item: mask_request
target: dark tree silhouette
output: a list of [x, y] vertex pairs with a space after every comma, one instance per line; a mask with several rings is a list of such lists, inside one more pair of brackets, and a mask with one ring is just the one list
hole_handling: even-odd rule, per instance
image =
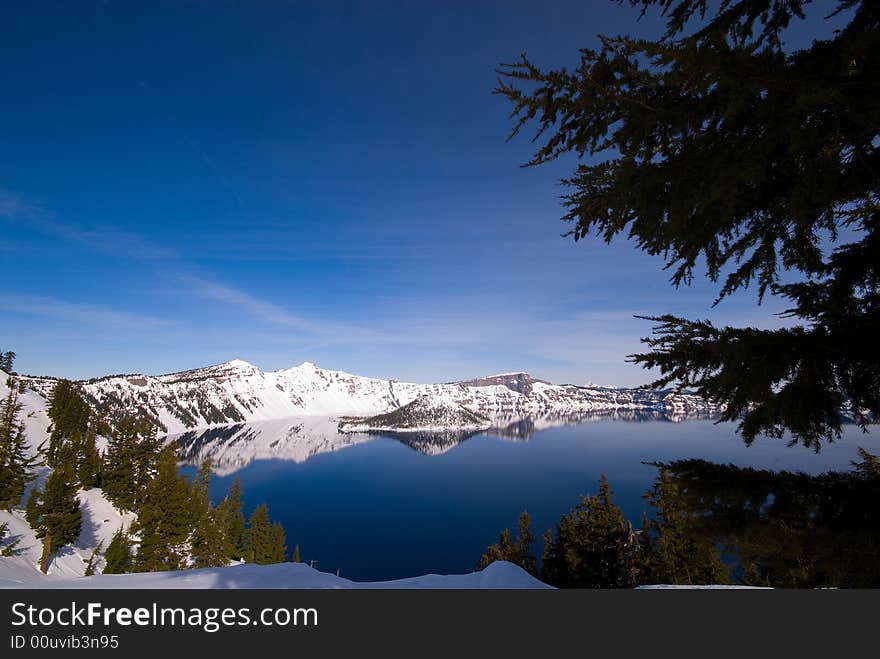
[[[512, 101], [515, 136], [525, 125], [536, 121], [538, 150], [527, 165], [539, 165], [568, 152], [595, 157], [563, 181], [570, 191], [564, 198], [574, 240], [596, 234], [607, 242], [620, 235], [633, 239], [646, 253], [665, 256], [675, 286], [691, 283], [696, 268], [704, 264], [709, 278], [721, 284], [718, 301], [735, 291], [757, 283], [759, 302], [767, 292], [790, 300], [789, 316], [801, 324], [778, 330], [724, 327], [668, 315], [649, 318], [657, 323], [654, 336], [645, 340], [651, 351], [629, 356], [632, 361], [661, 372], [653, 386], [688, 386], [724, 405], [724, 420], [740, 420], [740, 430], [747, 443], [760, 433], [778, 437], [785, 433], [813, 448], [840, 436], [842, 409], [864, 428], [880, 413], [880, 272], [880, 11], [880, 3], [866, 0], [838, 0], [834, 13], [849, 19], [845, 27], [797, 52], [785, 47], [786, 27], [804, 18], [808, 0], [722, 0], [629, 0], [629, 4], [664, 13], [667, 32], [655, 41], [601, 36], [599, 49], [582, 49], [578, 68], [543, 71], [523, 55], [519, 62], [502, 66], [497, 93]], [[822, 15], [807, 26], [821, 25]]]

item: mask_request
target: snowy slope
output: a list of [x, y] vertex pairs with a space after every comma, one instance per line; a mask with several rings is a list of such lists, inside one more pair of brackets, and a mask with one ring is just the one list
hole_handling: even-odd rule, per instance
[[[87, 491], [80, 490], [78, 496], [82, 513], [82, 531], [74, 545], [62, 548], [52, 559], [46, 576], [39, 571], [39, 564], [42, 551], [42, 544], [24, 518], [23, 510], [15, 509], [11, 512], [0, 510], [0, 523], [8, 522], [12, 538], [21, 539], [17, 548], [23, 551], [16, 557], [0, 557], [0, 587], [7, 580], [53, 579], [79, 577], [84, 574], [87, 563], [95, 548], [100, 542], [103, 550], [107, 548], [113, 535], [119, 527], [128, 529], [135, 517], [132, 513], [120, 514], [104, 496], [100, 489], [95, 488]], [[103, 557], [96, 562], [97, 572], [103, 568]]]
[[[43, 392], [25, 388], [24, 392], [19, 395], [19, 402], [22, 406], [21, 419], [25, 424], [30, 456], [34, 455], [39, 445], [48, 440], [50, 421], [46, 412], [47, 403]], [[9, 375], [0, 369], [0, 400], [4, 400], [10, 392], [7, 383]]]
[[[266, 372], [240, 359], [223, 364], [160, 376], [118, 375], [80, 382], [83, 392], [93, 405], [112, 417], [128, 412], [147, 414], [168, 434], [238, 423], [266, 421], [300, 416], [370, 416], [390, 412], [423, 396], [461, 406], [486, 417], [540, 416], [621, 410], [641, 410], [683, 415], [708, 413], [714, 409], [696, 395], [671, 392], [558, 385], [535, 379], [525, 373], [507, 374], [458, 383], [434, 384], [407, 383], [365, 377], [320, 368], [309, 362], [284, 370]], [[47, 395], [55, 384], [51, 378], [27, 378], [29, 386]]]
[[507, 562], [496, 562], [479, 572], [460, 575], [428, 575], [386, 582], [356, 582], [316, 570], [302, 563], [285, 563], [273, 565], [242, 565], [227, 567], [140, 574], [104, 575], [63, 580], [43, 578], [24, 580], [6, 577], [0, 571], [0, 588], [153, 589], [342, 589], [546, 589], [551, 587], [531, 576], [519, 567]]
[[[64, 548], [53, 558], [46, 577], [39, 572], [38, 567], [42, 551], [42, 544], [24, 518], [23, 505], [31, 487], [42, 486], [49, 471], [47, 467], [41, 467], [35, 480], [30, 484], [20, 505], [10, 511], [0, 510], [0, 524], [7, 522], [11, 538], [19, 540], [18, 548], [22, 552], [16, 557], [0, 557], [0, 584], [4, 579], [29, 578], [67, 578], [81, 576], [94, 549], [100, 542], [105, 550], [112, 536], [120, 526], [128, 528], [135, 517], [130, 513], [123, 515], [104, 497], [101, 489], [80, 490], [78, 496], [82, 513], [82, 531], [75, 545]], [[50, 422], [46, 412], [47, 401], [39, 392], [27, 390], [18, 397], [23, 406], [21, 417], [25, 424], [25, 434], [30, 454], [34, 455], [38, 446], [48, 440]], [[7, 375], [0, 370], [0, 397], [5, 398], [9, 391], [6, 383]]]

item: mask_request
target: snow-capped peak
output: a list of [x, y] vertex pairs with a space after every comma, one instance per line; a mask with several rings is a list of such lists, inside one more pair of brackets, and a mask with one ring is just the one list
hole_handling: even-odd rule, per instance
[[[423, 384], [359, 376], [341, 371], [323, 369], [308, 361], [288, 369], [267, 372], [241, 359], [234, 359], [223, 364], [158, 376], [130, 375], [109, 376], [79, 383], [90, 399], [101, 405], [111, 419], [136, 411], [147, 414], [160, 431], [171, 434], [193, 429], [239, 423], [265, 421], [302, 416], [333, 416], [344, 415], [366, 417], [392, 412], [423, 396], [429, 397], [423, 404], [460, 406], [485, 417], [516, 416], [627, 409], [671, 409], [677, 412], [704, 411], [708, 405], [696, 396], [665, 391], [590, 389], [569, 385], [555, 385], [521, 372], [443, 384]], [[31, 389], [47, 396], [56, 383], [47, 378], [23, 378]]]
[[233, 367], [253, 367], [253, 365], [248, 362], [238, 358], [235, 358], [225, 363], [225, 365]]

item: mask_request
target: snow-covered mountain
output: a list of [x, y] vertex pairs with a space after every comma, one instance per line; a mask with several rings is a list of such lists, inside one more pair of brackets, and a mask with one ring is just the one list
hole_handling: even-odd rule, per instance
[[[510, 373], [461, 382], [438, 384], [417, 384], [365, 377], [321, 368], [309, 362], [287, 369], [266, 372], [240, 359], [223, 364], [159, 376], [117, 375], [79, 382], [88, 401], [111, 418], [133, 412], [148, 415], [163, 432], [170, 434], [230, 424], [276, 420], [300, 416], [370, 416], [390, 412], [423, 396], [462, 406], [488, 418], [541, 416], [622, 410], [652, 411], [672, 415], [707, 414], [715, 408], [696, 395], [668, 390], [660, 391], [560, 385], [533, 378], [528, 373]], [[28, 387], [47, 395], [55, 385], [52, 378], [22, 377]]]

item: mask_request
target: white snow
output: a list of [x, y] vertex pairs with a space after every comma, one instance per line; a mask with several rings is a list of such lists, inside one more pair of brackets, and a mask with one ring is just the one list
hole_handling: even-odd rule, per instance
[[[266, 372], [239, 358], [223, 364], [160, 376], [128, 375], [107, 377], [82, 383], [83, 389], [100, 401], [128, 410], [145, 407], [160, 420], [169, 434], [236, 423], [257, 422], [307, 416], [372, 416], [392, 411], [422, 396], [461, 406], [487, 417], [538, 416], [630, 409], [669, 409], [678, 414], [710, 410], [705, 402], [693, 395], [639, 390], [593, 389], [568, 385], [558, 385], [532, 380], [530, 393], [517, 392], [501, 383], [476, 385], [472, 383], [422, 384], [372, 378], [320, 368], [310, 361], [284, 370]], [[45, 395], [54, 385], [54, 380], [33, 378], [26, 381]]]
[[[104, 496], [101, 489], [80, 490], [77, 495], [81, 504], [82, 518], [82, 530], [79, 538], [74, 545], [63, 548], [51, 561], [47, 577], [38, 571], [39, 562], [42, 552], [42, 542], [34, 536], [34, 532], [24, 518], [23, 507], [31, 487], [42, 486], [49, 472], [49, 468], [41, 467], [37, 473], [37, 477], [29, 486], [20, 504], [10, 511], [0, 510], [0, 523], [7, 523], [11, 539], [18, 539], [19, 556], [13, 557], [0, 557], [0, 586], [4, 579], [14, 579], [37, 576], [44, 578], [67, 578], [81, 576], [94, 549], [101, 542], [105, 550], [112, 536], [120, 526], [128, 528], [135, 517], [131, 514], [120, 514]], [[23, 406], [20, 418], [25, 424], [25, 433], [30, 455], [35, 454], [38, 446], [48, 440], [50, 422], [46, 412], [47, 399], [35, 391], [27, 390], [18, 397]], [[9, 390], [6, 384], [7, 375], [0, 371], [0, 397], [5, 398]], [[97, 564], [99, 571], [103, 564], [102, 558]], [[103, 437], [98, 446], [106, 442]]]
[[[30, 456], [34, 455], [39, 445], [48, 440], [50, 421], [46, 412], [47, 403], [45, 397], [36, 391], [26, 388], [24, 393], [20, 394], [18, 399], [22, 406], [20, 418], [25, 424]], [[10, 391], [7, 382], [9, 375], [0, 369], [0, 401], [4, 400]]]
[[655, 585], [647, 585], [637, 586], [635, 590], [771, 590], [774, 588], [768, 587], [722, 584], [696, 585], [657, 584]]
[[[42, 551], [42, 541], [36, 538], [34, 532], [24, 518], [24, 511], [18, 508], [11, 511], [0, 510], [0, 523], [8, 522], [11, 539], [20, 539], [17, 548], [22, 551], [17, 557], [0, 557], [0, 587], [13, 572], [21, 579], [25, 574], [33, 578], [65, 578], [78, 577], [84, 574], [88, 560], [97, 546], [102, 543], [102, 552], [106, 549], [114, 533], [121, 527], [128, 529], [135, 517], [132, 513], [122, 514], [106, 499], [100, 489], [94, 488], [87, 491], [81, 489], [77, 495], [81, 503], [82, 519], [82, 529], [79, 537], [73, 546], [66, 546], [53, 557], [46, 577], [38, 570]], [[96, 569], [99, 573], [104, 564], [103, 557], [96, 562]]]
[[0, 588], [107, 589], [326, 589], [550, 589], [547, 585], [531, 576], [519, 567], [507, 562], [496, 562], [479, 572], [456, 575], [429, 575], [383, 582], [356, 582], [331, 574], [320, 572], [302, 563], [284, 563], [272, 565], [260, 565], [246, 564], [222, 568], [210, 568], [167, 572], [115, 575], [100, 575], [70, 579], [31, 578], [27, 571], [14, 568], [0, 575]]

